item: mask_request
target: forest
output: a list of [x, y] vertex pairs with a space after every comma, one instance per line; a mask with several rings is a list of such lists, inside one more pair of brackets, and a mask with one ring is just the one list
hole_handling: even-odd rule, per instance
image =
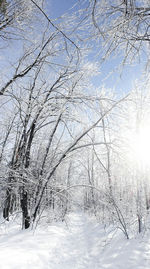
[[[54, 1], [42, 0], [0, 0], [0, 140], [0, 225], [13, 225], [17, 218], [21, 229], [29, 230], [36, 229], [43, 220], [51, 225], [54, 222], [66, 222], [67, 215], [78, 210], [91, 217], [99, 224], [104, 227], [112, 227], [114, 231], [119, 230], [127, 241], [141, 234], [147, 233], [150, 228], [150, 219], [149, 215], [150, 205], [150, 96], [149, 58], [150, 32], [150, 4], [148, 0], [98, 0], [68, 1], [68, 9], [63, 13], [62, 2], [58, 1], [56, 12], [61, 13], [62, 8], [62, 15], [58, 16], [53, 12]], [[118, 80], [123, 78], [127, 73], [128, 88], [123, 86], [116, 86]], [[107, 72], [102, 75], [104, 66]], [[110, 82], [113, 75], [115, 83]], [[134, 71], [134, 82], [131, 78]], [[82, 268], [80, 267], [64, 267], [68, 268]], [[38, 267], [42, 268], [54, 268], [52, 267]]]

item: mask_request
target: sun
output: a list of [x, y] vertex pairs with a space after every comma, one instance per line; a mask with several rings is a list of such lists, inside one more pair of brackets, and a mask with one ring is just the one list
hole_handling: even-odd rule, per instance
[[134, 156], [134, 157], [139, 164], [141, 163], [142, 165], [146, 166], [150, 165], [150, 125], [143, 124], [132, 136], [132, 146], [131, 146]]

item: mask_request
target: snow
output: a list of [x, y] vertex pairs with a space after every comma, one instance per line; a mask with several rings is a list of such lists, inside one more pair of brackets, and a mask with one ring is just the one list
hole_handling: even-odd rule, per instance
[[86, 214], [80, 212], [78, 213], [71, 213], [66, 217], [66, 221], [62, 223], [44, 224], [44, 222], [35, 230], [17, 231], [18, 226], [14, 227], [8, 224], [0, 227], [0, 269], [78, 269], [150, 269], [150, 241], [147, 236], [134, 238], [129, 240], [125, 239], [123, 234], [119, 231], [115, 231], [111, 228], [105, 229], [94, 220], [87, 216]]

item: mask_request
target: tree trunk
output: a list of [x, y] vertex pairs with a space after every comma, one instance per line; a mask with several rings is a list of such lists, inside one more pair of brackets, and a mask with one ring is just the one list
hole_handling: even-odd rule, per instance
[[141, 233], [142, 231], [142, 219], [140, 215], [139, 214], [137, 215], [138, 221], [138, 232]]
[[28, 229], [30, 226], [30, 217], [28, 211], [28, 194], [26, 190], [25, 191], [23, 186], [21, 194], [21, 202], [22, 216], [23, 216], [22, 221], [22, 228]]
[[11, 193], [10, 189], [7, 189], [6, 192], [6, 198], [3, 210], [3, 216], [8, 222], [9, 220], [10, 207], [11, 203]]

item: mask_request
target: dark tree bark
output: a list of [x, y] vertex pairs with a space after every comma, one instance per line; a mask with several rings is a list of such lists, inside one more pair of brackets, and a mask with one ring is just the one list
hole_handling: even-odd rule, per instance
[[10, 207], [11, 203], [11, 190], [8, 188], [7, 187], [6, 193], [6, 197], [4, 206], [3, 211], [3, 216], [8, 222], [9, 220]]
[[28, 229], [30, 226], [30, 217], [28, 211], [28, 194], [26, 190], [24, 188], [24, 186], [21, 190], [21, 200], [20, 198], [22, 211], [23, 219], [22, 224], [23, 228]]

